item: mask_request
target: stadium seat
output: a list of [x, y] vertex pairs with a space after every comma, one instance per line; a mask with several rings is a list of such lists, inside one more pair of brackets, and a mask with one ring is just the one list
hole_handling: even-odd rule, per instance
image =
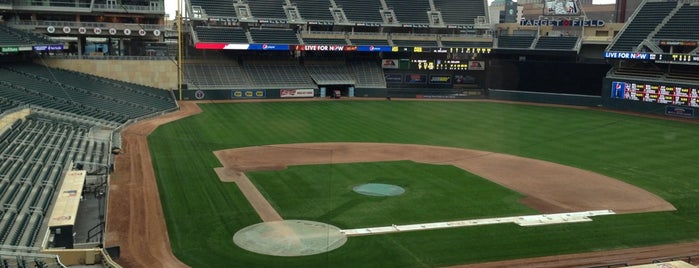
[[671, 11], [677, 7], [677, 2], [646, 2], [643, 6], [639, 8], [635, 16], [628, 22], [626, 27], [609, 46], [606, 50], [609, 51], [635, 51], [635, 49], [668, 15]]

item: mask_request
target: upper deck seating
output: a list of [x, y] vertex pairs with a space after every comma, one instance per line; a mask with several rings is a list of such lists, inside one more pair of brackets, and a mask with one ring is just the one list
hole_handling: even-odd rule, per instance
[[190, 0], [191, 6], [198, 6], [202, 8], [205, 12], [207, 16], [214, 17], [227, 17], [232, 18], [236, 17], [235, 9], [233, 5], [234, 1], [226, 0]]
[[610, 51], [633, 51], [668, 15], [677, 5], [677, 2], [646, 2], [638, 11], [636, 15], [632, 20], [628, 22], [626, 28], [620, 33], [616, 39], [607, 50]]
[[382, 23], [383, 21], [380, 13], [381, 5], [379, 1], [373, 0], [335, 0], [335, 3], [342, 8], [344, 12], [347, 19], [352, 22], [373, 22]]
[[429, 24], [429, 19], [427, 13], [430, 8], [429, 0], [410, 0], [406, 1], [402, 0], [385, 0], [385, 1], [389, 8], [392, 8], [396, 16], [398, 21], [402, 23], [420, 23]]

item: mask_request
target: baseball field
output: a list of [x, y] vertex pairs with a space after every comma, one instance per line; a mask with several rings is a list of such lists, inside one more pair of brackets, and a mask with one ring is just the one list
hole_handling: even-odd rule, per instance
[[[699, 241], [699, 176], [697, 172], [698, 124], [657, 119], [597, 110], [493, 102], [407, 101], [336, 101], [206, 103], [198, 104], [203, 112], [160, 126], [147, 138], [172, 252], [186, 265], [200, 267], [436, 267], [555, 255], [620, 249]], [[283, 257], [254, 253], [237, 246], [233, 238], [240, 229], [278, 218], [318, 222], [345, 229], [416, 224], [581, 211], [586, 209], [613, 209], [619, 214], [591, 217], [592, 221], [527, 227], [511, 224], [495, 224], [370, 235], [353, 236], [337, 249], [308, 256]], [[400, 195], [374, 196], [357, 193], [354, 188], [369, 182], [397, 186], [405, 190]], [[221, 167], [246, 178], [267, 203], [257, 206], [240, 182], [222, 178]], [[353, 144], [368, 146], [351, 154], [342, 154]], [[258, 206], [266, 206], [278, 215], [265, 216]], [[529, 164], [516, 165], [512, 163], [535, 163], [549, 168], [533, 170]], [[284, 148], [279, 152], [260, 151], [254, 148]], [[323, 147], [316, 144], [342, 144], [342, 147]], [[269, 161], [277, 156], [285, 161]]]

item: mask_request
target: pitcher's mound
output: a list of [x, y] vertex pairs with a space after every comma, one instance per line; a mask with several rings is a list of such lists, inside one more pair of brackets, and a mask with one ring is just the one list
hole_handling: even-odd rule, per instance
[[330, 251], [340, 247], [347, 241], [347, 237], [337, 227], [323, 223], [300, 220], [285, 220], [283, 221], [265, 222], [249, 226], [240, 230], [234, 235], [233, 240], [235, 244], [242, 248], [256, 253], [275, 256], [302, 256], [318, 254]]
[[360, 194], [372, 196], [395, 196], [403, 194], [405, 191], [405, 189], [399, 186], [389, 184], [375, 183], [368, 183], [353, 187], [353, 191]]

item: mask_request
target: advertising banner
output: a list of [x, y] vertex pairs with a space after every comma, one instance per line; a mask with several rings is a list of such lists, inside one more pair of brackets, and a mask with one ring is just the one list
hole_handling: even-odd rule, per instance
[[383, 59], [382, 62], [382, 68], [387, 69], [398, 69], [399, 67], [399, 60], [395, 59]]
[[265, 98], [266, 96], [266, 91], [264, 90], [232, 90], [231, 93], [231, 98], [235, 99], [240, 98]]
[[429, 83], [432, 84], [451, 84], [451, 76], [449, 75], [430, 75], [430, 79]]
[[405, 82], [411, 84], [426, 84], [427, 82], [427, 75], [423, 74], [410, 74], [405, 76]]
[[402, 74], [385, 74], [385, 81], [388, 83], [402, 83], [403, 79], [402, 78]]
[[469, 61], [469, 65], [468, 69], [471, 70], [485, 70], [485, 61]]
[[692, 108], [680, 107], [670, 106], [666, 106], [665, 109], [665, 114], [669, 116], [673, 116], [687, 118], [693, 118], [694, 116], [694, 109]]
[[650, 84], [621, 81], [612, 81], [611, 94], [610, 98], [617, 99], [623, 99], [637, 101], [687, 106], [694, 107], [699, 107], [699, 89], [679, 86], [660, 84]]
[[280, 94], [281, 98], [310, 98], [314, 97], [314, 90], [312, 89], [282, 89], [281, 91], [280, 89]]

